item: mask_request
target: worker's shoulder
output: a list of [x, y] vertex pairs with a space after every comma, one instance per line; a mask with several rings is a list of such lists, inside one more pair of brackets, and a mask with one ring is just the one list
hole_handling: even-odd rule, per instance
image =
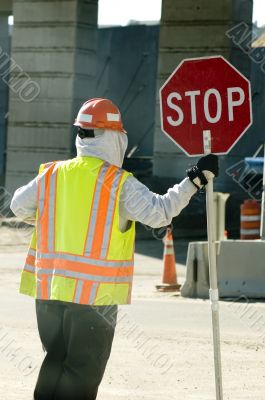
[[47, 170], [53, 166], [55, 166], [57, 164], [61, 164], [65, 162], [69, 161], [71, 160], [67, 160], [61, 161], [62, 160], [57, 160], [55, 161], [51, 161], [40, 164], [39, 169], [39, 173], [41, 173], [46, 170]]
[[40, 164], [40, 168], [45, 169], [49, 168], [51, 166], [57, 162], [58, 161], [50, 161], [48, 162], [47, 162]]
[[121, 168], [117, 167], [117, 171], [118, 170], [123, 174], [127, 177], [125, 178], [134, 177], [133, 173], [123, 168]]
[[119, 171], [119, 173], [123, 174], [128, 177], [129, 176], [133, 176], [133, 173], [129, 171], [128, 172], [125, 168], [119, 167], [113, 164], [108, 162], [109, 161], [103, 161], [102, 167], [104, 166], [108, 168], [112, 168], [115, 173]]

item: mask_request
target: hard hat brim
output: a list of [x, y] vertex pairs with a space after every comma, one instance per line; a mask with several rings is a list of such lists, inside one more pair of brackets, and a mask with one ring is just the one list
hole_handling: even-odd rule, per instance
[[123, 128], [112, 128], [110, 127], [106, 128], [95, 126], [91, 126], [90, 124], [82, 123], [75, 121], [73, 124], [73, 126], [79, 127], [83, 129], [103, 129], [117, 131], [122, 133], [127, 134], [127, 131]]

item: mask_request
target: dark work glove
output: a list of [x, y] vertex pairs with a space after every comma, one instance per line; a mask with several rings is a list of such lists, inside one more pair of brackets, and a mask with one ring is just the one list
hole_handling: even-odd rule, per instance
[[191, 181], [197, 188], [198, 189], [202, 189], [208, 182], [208, 180], [218, 176], [219, 171], [218, 158], [215, 154], [209, 154], [200, 158], [197, 164], [191, 168], [187, 170], [187, 175]]

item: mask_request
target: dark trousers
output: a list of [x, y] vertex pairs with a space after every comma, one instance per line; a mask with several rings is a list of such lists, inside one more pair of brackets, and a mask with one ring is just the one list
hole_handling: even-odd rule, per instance
[[34, 400], [95, 400], [97, 396], [98, 387], [102, 379], [111, 350], [116, 323], [117, 311], [117, 306], [88, 306], [56, 301], [48, 301], [36, 300], [36, 308], [38, 327], [40, 338], [47, 353], [40, 370], [34, 394]]

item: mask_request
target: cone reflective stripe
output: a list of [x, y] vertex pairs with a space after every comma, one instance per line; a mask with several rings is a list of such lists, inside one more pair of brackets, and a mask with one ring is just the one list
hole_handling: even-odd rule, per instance
[[[172, 236], [171, 231], [164, 240], [165, 247], [164, 248], [164, 257], [168, 255], [173, 255], [174, 257], [174, 262], [175, 260], [174, 250]], [[171, 235], [171, 240], [170, 238]]]
[[164, 244], [164, 253], [163, 262], [164, 266], [163, 270], [162, 285], [156, 285], [156, 288], [160, 291], [175, 291], [180, 289], [180, 285], [178, 284], [177, 279], [175, 260], [175, 254], [174, 250], [172, 232], [171, 228], [167, 228], [166, 236], [163, 240]]

